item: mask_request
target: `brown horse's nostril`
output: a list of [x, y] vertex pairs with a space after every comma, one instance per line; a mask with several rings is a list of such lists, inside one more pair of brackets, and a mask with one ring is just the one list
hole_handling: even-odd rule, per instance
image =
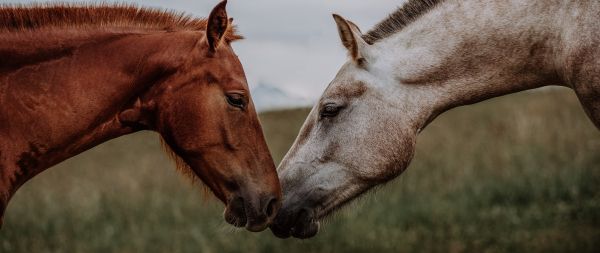
[[226, 222], [233, 225], [237, 227], [241, 227], [247, 225], [247, 219], [245, 207], [243, 198], [238, 196], [232, 199], [227, 206], [224, 214]]
[[262, 231], [267, 228], [268, 224], [269, 226], [276, 214], [280, 204], [277, 198], [269, 196], [261, 196], [263, 197], [254, 198], [254, 201], [248, 202], [246, 210], [248, 219], [248, 222], [246, 226], [246, 229], [253, 232], [258, 232]]
[[271, 199], [267, 204], [265, 208], [265, 212], [266, 216], [270, 218], [274, 216], [275, 215], [278, 203], [278, 199], [276, 198], [271, 198]]

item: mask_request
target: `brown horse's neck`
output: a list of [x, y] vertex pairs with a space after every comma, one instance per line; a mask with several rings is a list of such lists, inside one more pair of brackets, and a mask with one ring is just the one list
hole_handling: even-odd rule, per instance
[[0, 38], [0, 55], [4, 60], [0, 64], [0, 218], [9, 199], [22, 184], [45, 169], [110, 139], [142, 129], [145, 126], [124, 124], [119, 117], [123, 111], [135, 109], [139, 105], [140, 97], [146, 101], [149, 89], [172, 73], [178, 65], [183, 63], [197, 41], [198, 34], [193, 32], [157, 33], [90, 32], [65, 34], [58, 31], [48, 31], [22, 35], [9, 34]]

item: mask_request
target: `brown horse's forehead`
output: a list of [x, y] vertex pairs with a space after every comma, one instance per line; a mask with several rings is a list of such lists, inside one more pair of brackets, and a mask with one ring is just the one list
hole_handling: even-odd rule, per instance
[[243, 68], [239, 60], [233, 51], [233, 49], [227, 44], [223, 43], [216, 53], [210, 57], [206, 57], [206, 54], [202, 53], [196, 59], [189, 62], [190, 66], [187, 67], [191, 70], [185, 75], [194, 83], [199, 82], [206, 84], [218, 85], [225, 90], [239, 90], [246, 91], [248, 90], [248, 86]]
[[246, 79], [245, 73], [241, 64], [237, 56], [229, 44], [224, 44], [226, 45], [222, 45], [223, 48], [219, 50], [215, 60], [220, 61], [220, 64], [213, 64], [207, 67], [211, 68], [211, 72], [217, 75], [218, 80], [220, 85], [225, 89], [233, 89], [248, 90], [248, 85]]

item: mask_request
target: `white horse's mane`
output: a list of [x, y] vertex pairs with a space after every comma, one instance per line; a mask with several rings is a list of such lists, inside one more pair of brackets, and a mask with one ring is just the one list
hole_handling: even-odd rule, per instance
[[415, 20], [435, 7], [439, 3], [445, 0], [409, 0], [403, 5], [385, 19], [379, 23], [370, 31], [363, 35], [363, 38], [367, 43], [372, 44], [401, 30]]

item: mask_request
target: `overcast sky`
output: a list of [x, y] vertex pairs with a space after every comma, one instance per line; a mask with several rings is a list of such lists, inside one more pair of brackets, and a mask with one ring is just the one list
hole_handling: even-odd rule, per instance
[[[261, 83], [278, 87], [287, 92], [298, 96], [315, 99], [319, 96], [346, 59], [346, 54], [339, 40], [331, 13], [337, 13], [359, 25], [363, 31], [367, 31], [376, 23], [384, 18], [402, 4], [405, 0], [228, 0], [228, 13], [246, 39], [232, 44], [244, 66], [251, 89]], [[105, 1], [109, 2], [134, 2], [143, 6], [157, 7], [184, 11], [199, 17], [206, 17], [218, 0], [136, 0], [132, 1]], [[47, 1], [15, 0], [0, 0], [0, 3], [26, 3]], [[99, 2], [84, 0], [63, 0], [60, 2]]]

